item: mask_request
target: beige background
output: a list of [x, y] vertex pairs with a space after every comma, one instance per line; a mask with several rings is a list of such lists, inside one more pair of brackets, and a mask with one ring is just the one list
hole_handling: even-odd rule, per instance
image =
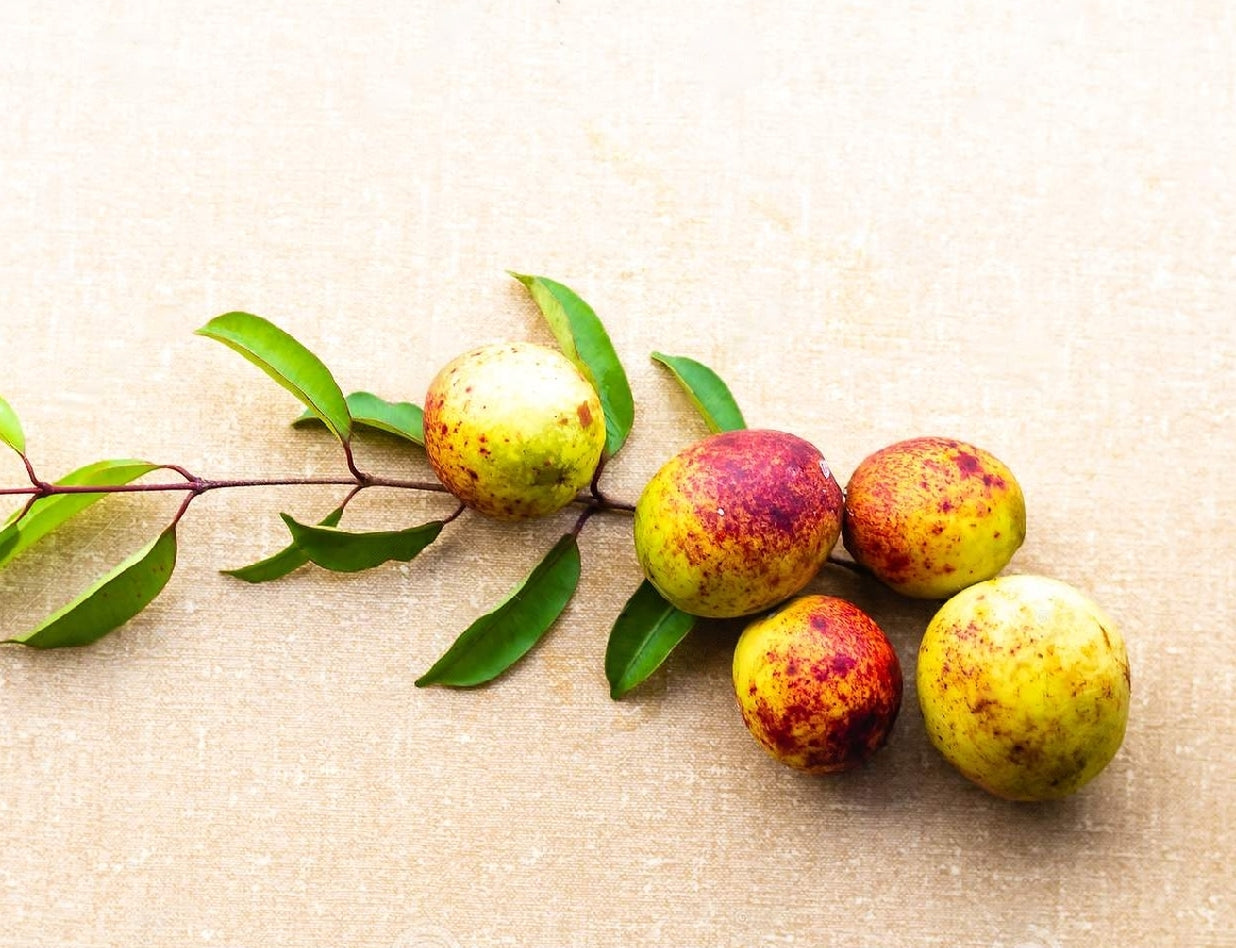
[[[0, 945], [43, 946], [865, 945], [1065, 946], [1236, 943], [1233, 735], [1233, 319], [1236, 291], [1236, 14], [1224, 3], [662, 3], [274, 4], [7, 4], [0, 15], [0, 389], [24, 418], [34, 460], [49, 477], [103, 456], [180, 461], [207, 475], [336, 473], [340, 457], [324, 437], [285, 427], [299, 407], [239, 358], [191, 330], [232, 307], [268, 315], [323, 355], [345, 387], [418, 400], [437, 366], [475, 342], [549, 336], [506, 267], [548, 274], [572, 285], [601, 313], [629, 370], [640, 418], [606, 483], [630, 499], [661, 462], [704, 430], [672, 383], [646, 359], [652, 348], [697, 356], [726, 376], [753, 424], [791, 428], [818, 443], [843, 480], [866, 453], [910, 434], [945, 433], [982, 443], [1016, 470], [1029, 497], [1030, 534], [1012, 569], [1051, 573], [1091, 592], [1127, 635], [1136, 685], [1127, 744], [1105, 774], [1073, 800], [1039, 807], [1005, 805], [966, 785], [927, 745], [912, 686], [892, 744], [861, 772], [835, 780], [805, 779], [766, 759], [742, 728], [727, 683], [732, 628], [696, 635], [629, 701], [608, 700], [601, 667], [606, 630], [639, 577], [623, 518], [594, 522], [584, 535], [581, 592], [551, 637], [501, 684], [472, 693], [414, 690], [412, 681], [478, 613], [501, 598], [570, 520], [504, 528], [467, 517], [418, 562], [349, 578], [306, 570], [277, 585], [250, 589], [217, 574], [282, 544], [278, 511], [320, 516], [337, 495], [305, 490], [234, 492], [201, 499], [184, 524], [178, 574], [150, 612], [95, 648], [54, 654], [0, 651]], [[110, 500], [46, 549], [0, 575], [5, 632], [20, 631], [154, 532], [174, 502]], [[811, 589], [851, 595], [887, 628], [909, 672], [930, 605], [903, 602], [843, 572], [825, 572]], [[440, 499], [372, 496], [355, 505], [355, 526], [408, 525], [440, 511]], [[425, 471], [416, 454], [373, 439], [360, 449], [365, 465], [394, 475]], [[4, 484], [24, 479], [12, 458], [0, 459]]]

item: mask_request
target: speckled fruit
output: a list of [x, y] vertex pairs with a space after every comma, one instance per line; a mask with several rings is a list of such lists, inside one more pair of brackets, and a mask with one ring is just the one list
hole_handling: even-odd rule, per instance
[[840, 772], [859, 765], [886, 742], [901, 705], [903, 676], [895, 651], [877, 624], [858, 607], [840, 598], [808, 596], [794, 600], [769, 616], [751, 622], [740, 638], [733, 659], [733, 681], [743, 719], [753, 736], [773, 757], [799, 770], [814, 773]]
[[462, 502], [484, 514], [503, 520], [520, 520], [549, 514], [567, 505], [590, 481], [605, 444], [605, 422], [597, 393], [577, 368], [560, 352], [534, 344], [519, 342], [486, 346], [461, 355], [443, 367], [431, 383], [424, 404], [425, 447], [430, 463], [442, 483]]
[[1026, 513], [1022, 490], [1008, 468], [987, 451], [954, 439], [923, 437], [900, 442], [876, 452], [861, 462], [846, 488], [844, 543], [853, 558], [890, 587], [905, 595], [923, 598], [944, 598], [972, 584], [993, 577], [1002, 570], [1025, 539]]
[[797, 436], [769, 430], [742, 430], [713, 435], [682, 451], [655, 474], [639, 497], [634, 520], [635, 548], [645, 575], [668, 601], [684, 611], [701, 616], [730, 617], [752, 614], [780, 602], [802, 589], [820, 569], [839, 536], [843, 494], [818, 449]]
[[1029, 801], [1056, 798], [1073, 793], [1101, 772], [1117, 752], [1123, 740], [1130, 703], [1130, 670], [1124, 642], [1112, 623], [1094, 603], [1069, 585], [1040, 576], [1006, 576], [970, 587], [946, 602], [924, 633], [918, 657], [917, 686], [925, 724], [932, 743], [967, 777], [1000, 797]]

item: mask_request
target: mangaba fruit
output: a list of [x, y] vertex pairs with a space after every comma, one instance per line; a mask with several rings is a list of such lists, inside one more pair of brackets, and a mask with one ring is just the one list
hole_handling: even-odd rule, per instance
[[555, 350], [524, 341], [484, 346], [461, 355], [442, 368], [430, 384], [424, 403], [425, 452], [436, 474], [447, 489], [469, 507], [500, 520], [523, 520], [553, 513], [568, 504], [589, 483], [602, 455], [606, 435], [603, 411], [595, 389], [572, 362]]
[[1021, 488], [1006, 465], [981, 448], [949, 438], [919, 437], [889, 446], [863, 459], [847, 485], [843, 531], [845, 547], [857, 561], [893, 590], [911, 597], [943, 599], [972, 584], [996, 576], [1024, 541], [1026, 530], [1026, 508]]
[[843, 495], [820, 451], [796, 435], [770, 430], [742, 430], [715, 434], [682, 451], [663, 466], [646, 485], [635, 508], [634, 545], [645, 576], [671, 604], [686, 612], [707, 617], [734, 617], [752, 614], [780, 602], [802, 589], [822, 567], [840, 534]]
[[778, 610], [751, 623], [742, 634], [735, 649], [732, 670], [735, 692], [744, 722], [757, 741], [777, 760], [808, 773], [832, 773], [851, 769], [862, 763], [886, 742], [900, 708], [904, 681], [896, 653], [877, 623], [855, 605], [843, 599], [817, 595], [797, 598]]
[[947, 601], [933, 618], [921, 640], [917, 668], [917, 689], [927, 732], [933, 744], [965, 776], [997, 796], [1028, 802], [1070, 795], [1099, 774], [1114, 757], [1123, 740], [1130, 706], [1130, 670], [1125, 645], [1113, 622], [1090, 599], [1064, 582], [1040, 576], [1016, 574], [973, 585]]

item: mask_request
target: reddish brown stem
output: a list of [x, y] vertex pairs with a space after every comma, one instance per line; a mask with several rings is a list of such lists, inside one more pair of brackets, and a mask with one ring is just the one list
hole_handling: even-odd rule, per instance
[[[32, 482], [30, 487], [0, 488], [0, 496], [26, 496], [28, 500], [21, 516], [25, 515], [36, 501], [45, 497], [75, 494], [108, 494], [182, 492], [188, 495], [176, 518], [181, 518], [193, 499], [205, 493], [219, 489], [297, 486], [343, 486], [353, 488], [345, 503], [362, 490], [373, 487], [440, 493], [449, 493], [446, 487], [435, 481], [393, 479], [374, 476], [357, 471], [350, 477], [209, 479], [198, 477], [179, 465], [161, 465], [163, 469], [172, 470], [186, 479], [182, 482], [136, 483], [111, 485], [69, 485], [53, 484], [39, 480], [27, 461]], [[597, 511], [614, 512], [630, 512], [635, 509], [633, 504], [612, 499], [598, 491], [595, 495], [581, 493], [573, 500], [574, 504], [585, 506], [583, 521]], [[458, 511], [451, 519], [460, 515]]]
[[328, 485], [333, 486], [348, 486], [357, 483], [352, 479], [328, 478], [291, 479], [195, 480], [186, 482], [108, 485], [64, 485], [48, 484], [26, 488], [0, 488], [0, 496], [34, 495], [35, 498], [65, 494], [98, 494], [185, 491], [199, 493], [217, 489], [248, 487], [294, 486]]
[[578, 537], [586, 523], [591, 517], [600, 507], [594, 504], [589, 506], [582, 511], [570, 532], [571, 535]]

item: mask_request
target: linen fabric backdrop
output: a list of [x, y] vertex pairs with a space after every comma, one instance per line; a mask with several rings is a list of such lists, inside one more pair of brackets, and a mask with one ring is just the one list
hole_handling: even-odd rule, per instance
[[[325, 515], [342, 493], [328, 488], [219, 491], [198, 499], [181, 525], [179, 567], [163, 595], [139, 618], [93, 647], [55, 652], [0, 650], [0, 946], [262, 945], [357, 946], [929, 945], [1040, 948], [1109, 944], [1233, 945], [1233, 790], [1233, 313], [1236, 307], [1236, 15], [1227, 3], [736, 2], [134, 3], [8, 4], [0, 14], [0, 391], [22, 417], [36, 471], [51, 478], [98, 458], [145, 457], [215, 477], [339, 475], [342, 454], [324, 433], [289, 429], [301, 406], [240, 358], [192, 330], [233, 308], [262, 314], [295, 335], [330, 364], [343, 388], [419, 402], [436, 368], [474, 344], [552, 337], [509, 269], [548, 275], [573, 287], [599, 312], [629, 373], [638, 411], [632, 438], [604, 475], [607, 491], [629, 501], [662, 463], [706, 429], [650, 351], [692, 355], [725, 377], [752, 425], [795, 431], [820, 446], [842, 483], [866, 454], [910, 435], [943, 434], [980, 444], [1012, 466], [1027, 493], [1030, 534], [1008, 570], [1056, 575], [1094, 596], [1126, 635], [1134, 694], [1124, 749], [1090, 787], [1058, 804], [1008, 805], [965, 782], [927, 743], [913, 683], [917, 642], [936, 604], [904, 600], [847, 571], [828, 568], [807, 589], [851, 597], [885, 627], [906, 668], [906, 700], [890, 744], [859, 772], [831, 779], [802, 777], [767, 757], [742, 728], [728, 676], [737, 622], [703, 627], [625, 701], [610, 701], [602, 669], [607, 630], [640, 579], [625, 516], [597, 517], [583, 532], [581, 588], [554, 630], [510, 675], [480, 690], [415, 689], [413, 682], [472, 620], [500, 600], [569, 526], [571, 514], [514, 526], [465, 515], [417, 560], [347, 577], [309, 568], [262, 588], [219, 575], [283, 545], [282, 511], [306, 520]], [[0, 574], [5, 635], [21, 632], [151, 537], [175, 510], [176, 497], [110, 498]], [[369, 491], [348, 512], [354, 529], [405, 527], [450, 512], [441, 496]], [[423, 454], [381, 437], [358, 442], [361, 464], [389, 476], [425, 477]], [[20, 487], [25, 469], [5, 451], [0, 479]]]

